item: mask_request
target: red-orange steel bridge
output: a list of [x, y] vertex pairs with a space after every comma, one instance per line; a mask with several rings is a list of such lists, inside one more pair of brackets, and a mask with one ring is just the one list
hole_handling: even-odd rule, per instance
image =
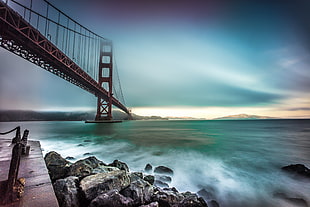
[[[0, 46], [13, 53], [68, 81], [93, 94], [98, 98], [96, 120], [112, 120], [112, 104], [129, 115], [129, 111], [125, 106], [117, 71], [113, 66], [113, 49], [111, 41], [96, 34], [80, 24], [55, 7], [46, 0], [19, 0], [5, 0], [7, 1], [0, 0]], [[118, 82], [119, 90], [115, 89]], [[115, 93], [119, 98], [114, 97]], [[114, 71], [117, 74], [113, 75]]]

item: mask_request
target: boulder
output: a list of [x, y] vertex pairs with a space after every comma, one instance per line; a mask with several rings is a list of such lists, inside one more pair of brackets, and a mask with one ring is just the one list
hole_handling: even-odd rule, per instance
[[124, 196], [132, 198], [134, 200], [134, 204], [137, 205], [141, 205], [150, 202], [153, 194], [154, 192], [154, 187], [149, 183], [142, 179], [140, 179], [131, 183], [130, 186], [129, 186], [120, 192]]
[[169, 188], [169, 185], [166, 183], [159, 180], [155, 180], [154, 184], [156, 187], [165, 188]]
[[152, 185], [154, 184], [155, 179], [153, 175], [148, 175], [143, 178], [143, 179], [148, 182]]
[[211, 200], [210, 202], [209, 200], [210, 207], [220, 207], [220, 206], [217, 201], [213, 200]]
[[130, 198], [124, 196], [114, 189], [106, 193], [100, 195], [93, 199], [90, 204], [89, 207], [132, 207], [133, 205], [133, 200]]
[[294, 164], [290, 165], [287, 166], [283, 167], [282, 166], [282, 170], [283, 170], [287, 172], [295, 174], [308, 178], [310, 178], [310, 169], [308, 169], [305, 165], [301, 164]]
[[156, 175], [155, 178], [157, 180], [159, 180], [166, 183], [170, 183], [172, 180], [173, 179], [169, 176], [163, 175]]
[[158, 188], [154, 190], [154, 193], [152, 197], [152, 200], [158, 202], [160, 207], [178, 207], [178, 206], [180, 203], [185, 197], [180, 193], [174, 190], [166, 188], [167, 189], [162, 189]]
[[173, 175], [173, 170], [167, 167], [163, 166], [159, 166], [154, 169], [154, 173], [161, 174], [169, 175]]
[[159, 207], [159, 206], [158, 202], [153, 202], [151, 203], [146, 205], [142, 205], [138, 207]]
[[276, 192], [272, 195], [276, 198], [281, 199], [287, 202], [297, 206], [304, 207], [308, 207], [308, 204], [306, 200], [300, 197], [292, 196], [290, 196], [284, 193], [280, 192]]
[[74, 160], [75, 158], [71, 156], [68, 156], [64, 159], [69, 160]]
[[108, 172], [115, 171], [119, 171], [119, 169], [115, 167], [107, 166], [98, 166], [98, 167], [93, 169], [91, 174], [103, 173]]
[[105, 166], [105, 164], [101, 161], [96, 158], [97, 157], [92, 156], [81, 160], [79, 160], [70, 166], [68, 173], [69, 176], [75, 176], [80, 178], [93, 174], [93, 170], [99, 167]]
[[144, 169], [145, 172], [151, 172], [152, 170], [152, 165], [148, 163], [148, 165], [147, 163]]
[[140, 179], [143, 179], [143, 174], [140, 172], [132, 172], [134, 173], [130, 173], [129, 175], [131, 182], [133, 182]]
[[56, 196], [60, 207], [78, 207], [80, 206], [78, 184], [79, 180], [78, 177], [75, 177], [71, 176], [63, 179], [58, 179], [53, 185], [55, 193]]
[[213, 198], [214, 197], [212, 193], [211, 192], [206, 190], [207, 189], [202, 189], [197, 192], [198, 195], [206, 200], [209, 200]]
[[47, 153], [44, 158], [49, 174], [52, 181], [54, 181], [58, 179], [64, 178], [66, 177], [70, 167], [71, 163], [62, 157], [61, 155], [54, 151], [50, 151], [52, 152]]
[[120, 170], [124, 170], [128, 172], [129, 172], [129, 169], [126, 163], [116, 160], [114, 160], [113, 163], [109, 164], [109, 166], [116, 167], [120, 169]]
[[195, 194], [188, 192], [183, 193], [179, 193], [175, 188], [167, 188], [161, 189], [157, 188], [154, 193], [152, 199], [153, 201], [157, 201], [158, 202], [160, 207], [208, 207], [208, 206], [204, 200], [200, 197], [199, 197]]
[[80, 186], [82, 190], [85, 195], [86, 199], [90, 201], [97, 197], [97, 196], [101, 194], [106, 193], [111, 190], [114, 189], [119, 191], [129, 186], [130, 184], [130, 179], [126, 172], [127, 171], [120, 170], [116, 170], [118, 171], [113, 171], [104, 173], [100, 173], [93, 175], [88, 176], [84, 178], [80, 181]]
[[184, 193], [181, 194], [184, 195], [185, 198], [182, 200], [178, 206], [179, 207], [208, 207], [207, 203], [205, 202], [203, 198], [199, 197], [195, 194], [188, 192]]

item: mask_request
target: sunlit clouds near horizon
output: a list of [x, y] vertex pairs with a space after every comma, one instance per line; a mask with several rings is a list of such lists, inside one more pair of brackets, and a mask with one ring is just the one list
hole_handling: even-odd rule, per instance
[[[99, 34], [113, 40], [115, 57], [127, 106], [135, 113], [142, 115], [174, 116], [204, 118], [215, 118], [221, 116], [244, 113], [283, 118], [310, 118], [310, 69], [310, 2], [303, 0], [297, 1], [279, 0], [245, 1], [192, 1], [186, 0], [174, 1], [143, 1], [139, 0], [127, 1], [118, 0], [114, 1], [62, 1], [51, 0], [50, 2], [79, 22]], [[0, 87], [0, 109], [9, 109], [89, 109], [96, 109], [96, 97], [58, 78], [0, 48]]]

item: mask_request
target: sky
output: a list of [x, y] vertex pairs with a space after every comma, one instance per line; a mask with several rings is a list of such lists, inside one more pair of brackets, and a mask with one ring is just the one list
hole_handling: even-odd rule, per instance
[[[98, 34], [112, 40], [114, 45], [114, 53], [127, 106], [135, 113], [141, 115], [177, 116], [203, 118], [212, 118], [243, 113], [285, 118], [310, 118], [310, 35], [310, 2], [306, 0], [237, 0], [233, 1], [223, 0], [159, 0], [155, 1], [149, 0], [90, 0], [86, 1], [78, 0], [50, 0], [50, 2], [74, 19]], [[0, 48], [0, 109], [65, 110], [88, 110], [96, 108], [96, 98], [92, 95]]]

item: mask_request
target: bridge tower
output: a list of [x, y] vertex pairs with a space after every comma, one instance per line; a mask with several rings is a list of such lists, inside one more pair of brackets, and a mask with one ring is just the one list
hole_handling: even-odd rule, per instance
[[98, 82], [103, 88], [107, 90], [108, 93], [108, 97], [105, 101], [102, 97], [98, 97], [97, 106], [97, 111], [96, 118], [95, 118], [97, 121], [102, 120], [112, 120], [112, 104], [113, 90], [112, 86], [113, 68], [113, 53], [112, 42], [110, 41], [101, 41], [100, 50], [99, 74], [98, 78]]

